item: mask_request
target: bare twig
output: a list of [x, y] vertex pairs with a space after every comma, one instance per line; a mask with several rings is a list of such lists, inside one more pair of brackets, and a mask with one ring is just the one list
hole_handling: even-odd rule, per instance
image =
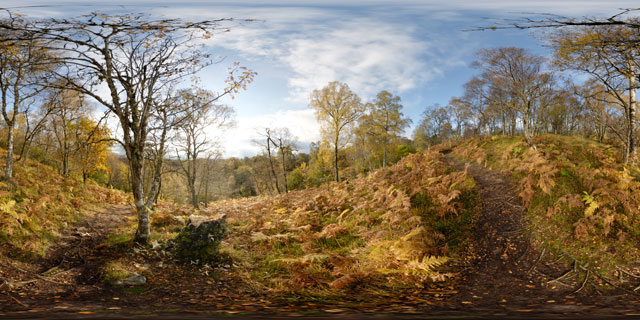
[[557, 259], [554, 261], [550, 263], [548, 263], [548, 265], [552, 265], [557, 263], [563, 259], [565, 258], [565, 253], [563, 253], [559, 255], [558, 259]]
[[624, 269], [619, 267], [620, 266], [616, 266], [616, 269], [622, 273], [623, 273], [635, 278], [640, 278], [640, 275], [637, 275], [630, 272]]
[[9, 288], [13, 288], [17, 286], [20, 286], [38, 281], [37, 279], [30, 279], [32, 280], [18, 281], [11, 281], [5, 280], [1, 286], [0, 284], [0, 288], [4, 288], [5, 287]]
[[22, 302], [8, 293], [6, 293], [7, 295], [8, 296], [17, 303], [24, 307], [29, 307], [28, 305]]
[[529, 251], [531, 242], [530, 237], [528, 237], [527, 245], [525, 250], [523, 254], [516, 260], [517, 263], [521, 263], [519, 262], [526, 256]]
[[581, 291], [585, 286], [589, 278], [591, 273], [589, 269], [588, 268], [583, 282], [582, 281], [582, 285], [573, 293], [577, 293]]
[[85, 224], [92, 230], [96, 233], [99, 235], [97, 236], [102, 236], [102, 233], [94, 228], [88, 221], [85, 221]]
[[571, 274], [576, 274], [572, 268], [557, 278], [547, 281], [547, 283], [557, 282], [558, 283], [565, 284], [560, 281], [566, 277]]
[[546, 251], [546, 247], [543, 247], [543, 248], [540, 255], [537, 259], [527, 271], [528, 272], [530, 272], [539, 262], [542, 258]]

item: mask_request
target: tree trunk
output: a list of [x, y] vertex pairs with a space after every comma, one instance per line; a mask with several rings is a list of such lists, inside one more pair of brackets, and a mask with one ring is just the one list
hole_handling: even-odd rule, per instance
[[154, 168], [154, 173], [152, 183], [146, 203], [146, 206], [150, 208], [154, 205], [153, 204], [157, 199], [159, 192], [162, 176], [163, 162], [164, 154], [164, 150], [158, 153], [157, 157], [160, 157], [156, 161]]
[[66, 177], [69, 173], [69, 152], [68, 147], [65, 142], [63, 149], [63, 156], [62, 163], [63, 161], [62, 170], [62, 175]]
[[148, 244], [150, 233], [150, 225], [148, 208], [145, 204], [143, 181], [143, 163], [142, 152], [135, 152], [131, 152], [129, 163], [130, 163], [131, 173], [132, 188], [138, 219], [138, 226], [134, 241], [141, 244]]
[[162, 191], [162, 180], [160, 180], [158, 184], [158, 189], [154, 197], [153, 203], [156, 204], [158, 203], [159, 198]]
[[383, 168], [387, 167], [386, 166], [387, 154], [387, 145], [386, 140], [383, 144]]
[[166, 137], [168, 129], [166, 123], [166, 114], [163, 120], [163, 129], [160, 138], [160, 144], [157, 150], [154, 168], [154, 173], [151, 187], [146, 204], [148, 208], [152, 208], [153, 204], [157, 202], [157, 200], [161, 183], [165, 152], [165, 145]]
[[187, 177], [188, 189], [190, 193], [191, 203], [195, 209], [199, 209], [199, 205], [198, 196], [195, 185], [196, 175], [197, 174], [196, 169], [195, 157], [187, 160], [188, 162], [189, 160], [188, 167], [188, 172], [189, 172]]
[[7, 180], [11, 180], [13, 175], [13, 164], [14, 142], [14, 131], [15, 121], [8, 121], [7, 124], [8, 133], [7, 140], [7, 154], [5, 170], [5, 177]]
[[195, 186], [193, 182], [191, 182], [189, 187], [191, 196], [191, 200], [192, 204], [195, 209], [199, 209], [199, 203]]
[[629, 105], [628, 126], [627, 141], [628, 139], [627, 156], [625, 162], [625, 164], [629, 162], [629, 158], [634, 165], [636, 162], [636, 157], [635, 132], [635, 125], [637, 109], [636, 90], [636, 79], [635, 68], [633, 68], [633, 62], [630, 63], [632, 70], [631, 74], [628, 78], [629, 86]]
[[334, 147], [334, 159], [335, 177], [335, 181], [337, 182], [341, 181], [339, 179], [338, 158], [338, 147], [339, 139], [338, 135], [336, 135]]
[[204, 199], [204, 203], [205, 207], [208, 207], [209, 199], [209, 171], [211, 170], [207, 170], [207, 173], [205, 179], [205, 184]]
[[530, 112], [530, 108], [527, 108], [527, 110], [524, 115], [523, 119], [523, 123], [524, 135], [527, 143], [532, 149], [536, 150], [536, 148], [534, 144], [533, 143], [531, 129]]
[[[280, 148], [282, 160], [283, 177], [284, 181], [284, 187], [285, 193], [288, 193], [287, 178], [286, 169], [286, 165], [285, 150], [282, 148]], [[281, 144], [282, 146], [282, 143]]]
[[268, 158], [270, 166], [271, 172], [275, 180], [276, 189], [278, 193], [281, 193], [281, 189], [280, 188], [279, 183], [276, 172], [275, 171], [272, 158], [271, 156], [270, 143], [270, 139], [271, 138], [267, 137], [267, 146]]

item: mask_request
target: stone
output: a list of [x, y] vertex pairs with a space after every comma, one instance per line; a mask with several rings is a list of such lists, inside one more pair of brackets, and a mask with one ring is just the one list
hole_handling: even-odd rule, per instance
[[127, 285], [134, 286], [139, 285], [143, 285], [146, 283], [147, 279], [146, 277], [135, 272], [130, 272], [130, 275], [126, 278], [118, 280], [115, 281], [114, 284], [123, 286]]
[[220, 261], [219, 248], [221, 241], [227, 236], [227, 228], [225, 218], [224, 214], [211, 217], [196, 215], [191, 215], [188, 220], [187, 224], [172, 241], [168, 249], [173, 251], [176, 258], [185, 261], [197, 261], [201, 263]]
[[185, 219], [181, 216], [172, 216], [172, 219], [177, 223], [183, 226], [185, 225]]

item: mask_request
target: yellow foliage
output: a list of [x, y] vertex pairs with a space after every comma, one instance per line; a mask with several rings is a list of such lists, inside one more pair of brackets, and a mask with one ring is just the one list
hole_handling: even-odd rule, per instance
[[592, 216], [598, 208], [599, 206], [598, 202], [595, 199], [585, 192], [584, 191], [585, 195], [582, 199], [585, 203], [587, 207], [584, 212], [584, 216], [588, 218]]

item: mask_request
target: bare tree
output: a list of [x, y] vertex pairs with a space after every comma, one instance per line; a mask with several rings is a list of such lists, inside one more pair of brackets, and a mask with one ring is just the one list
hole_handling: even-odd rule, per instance
[[7, 180], [11, 180], [13, 176], [15, 125], [19, 115], [25, 113], [35, 96], [44, 88], [42, 74], [46, 71], [47, 51], [38, 45], [39, 41], [37, 35], [24, 31], [25, 24], [22, 19], [10, 16], [6, 19], [0, 21], [1, 25], [9, 26], [9, 28], [0, 29], [0, 51], [0, 105], [2, 116], [7, 128], [7, 155], [4, 176]]
[[60, 174], [67, 176], [70, 171], [70, 159], [73, 152], [77, 150], [76, 139], [77, 133], [73, 131], [80, 128], [73, 128], [72, 124], [78, 121], [82, 115], [87, 112], [87, 103], [84, 96], [75, 91], [60, 89], [52, 89], [48, 99], [53, 109], [51, 118], [49, 122], [49, 128], [53, 133], [60, 160]]
[[187, 181], [187, 187], [189, 191], [191, 203], [195, 208], [199, 208], [199, 202], [196, 184], [199, 170], [197, 161], [203, 154], [212, 152], [216, 146], [212, 136], [206, 132], [213, 129], [221, 129], [229, 126], [233, 124], [232, 118], [234, 114], [233, 109], [227, 105], [217, 104], [213, 103], [220, 97], [211, 92], [201, 89], [183, 90], [179, 93], [179, 104], [183, 105], [184, 110], [186, 114], [183, 119], [178, 125], [178, 138], [176, 142], [176, 154], [181, 163], [184, 175]]
[[[639, 12], [640, 8], [629, 8], [609, 17], [601, 18], [584, 17], [580, 18], [567, 17], [553, 14], [544, 14], [534, 18], [528, 17], [517, 19], [506, 19], [499, 21], [496, 26], [482, 27], [473, 30], [518, 29], [551, 29], [557, 31], [551, 34], [551, 41], [556, 51], [556, 57], [560, 56], [563, 65], [589, 73], [601, 82], [607, 89], [609, 94], [616, 97], [624, 110], [626, 130], [625, 135], [625, 149], [624, 153], [625, 163], [631, 158], [635, 161], [636, 146], [635, 135], [635, 123], [638, 110], [638, 104], [635, 92], [639, 85], [637, 80], [640, 68], [640, 18], [632, 14]], [[620, 83], [619, 77], [624, 79], [626, 83]], [[628, 98], [623, 95], [624, 91], [628, 92]]]
[[264, 149], [269, 165], [271, 174], [275, 182], [275, 186], [277, 193], [281, 193], [282, 191], [275, 168], [272, 153], [275, 153], [276, 144], [273, 137], [275, 132], [273, 128], [264, 128], [264, 133], [259, 133], [260, 138], [252, 140], [254, 144]]
[[278, 128], [270, 131], [273, 133], [269, 136], [273, 145], [278, 148], [278, 152], [281, 158], [281, 165], [284, 183], [283, 183], [285, 192], [288, 192], [287, 173], [287, 157], [291, 157], [292, 153], [297, 150], [297, 138], [291, 134], [288, 128]]
[[638, 87], [637, 79], [639, 75], [640, 51], [638, 47], [640, 40], [640, 32], [632, 33], [627, 32], [627, 28], [618, 26], [590, 26], [558, 30], [550, 36], [550, 41], [553, 47], [556, 65], [563, 69], [572, 69], [584, 72], [596, 79], [605, 87], [609, 95], [615, 98], [624, 112], [626, 128], [624, 143], [625, 147], [624, 157], [626, 163], [636, 154], [635, 122], [637, 121], [638, 103], [636, 96], [636, 91]]
[[535, 149], [532, 138], [535, 133], [535, 115], [539, 110], [547, 107], [551, 102], [553, 78], [551, 74], [542, 70], [543, 60], [540, 56], [527, 55], [525, 49], [512, 47], [504, 47], [504, 48], [482, 49], [478, 52], [478, 61], [474, 64], [483, 70], [483, 77], [490, 81], [494, 95], [502, 96], [507, 95], [513, 99], [513, 105], [522, 115], [522, 120], [525, 138], [528, 144]]
[[[155, 100], [160, 92], [175, 82], [198, 71], [212, 62], [208, 54], [201, 52], [194, 41], [199, 38], [209, 38], [212, 32], [228, 19], [223, 19], [194, 22], [187, 22], [176, 19], [153, 19], [143, 15], [107, 15], [94, 13], [73, 19], [51, 19], [36, 21], [21, 25], [4, 22], [0, 23], [0, 31], [34, 35], [41, 40], [40, 47], [54, 52], [62, 66], [56, 73], [59, 78], [67, 80], [64, 85], [91, 97], [118, 117], [123, 136], [119, 141], [123, 147], [129, 163], [133, 194], [138, 217], [138, 225], [135, 241], [147, 244], [150, 232], [149, 215], [145, 200], [143, 178], [145, 151], [151, 118], [157, 111]], [[236, 66], [231, 71], [224, 94], [237, 92], [255, 75], [249, 70], [240, 71]], [[99, 95], [98, 86], [108, 89], [108, 96]]]

